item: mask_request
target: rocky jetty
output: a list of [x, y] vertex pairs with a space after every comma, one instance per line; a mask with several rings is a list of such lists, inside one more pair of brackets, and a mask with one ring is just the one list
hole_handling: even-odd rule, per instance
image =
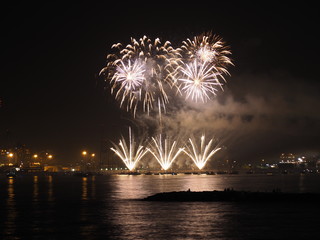
[[223, 190], [225, 191], [209, 191], [195, 192], [188, 190], [189, 191], [169, 192], [158, 193], [147, 197], [141, 200], [150, 201], [161, 201], [184, 202], [192, 201], [215, 202], [283, 202], [287, 203], [294, 202], [320, 202], [320, 194], [314, 193], [284, 193], [280, 191], [276, 190], [269, 192], [264, 192], [236, 191], [228, 189]]

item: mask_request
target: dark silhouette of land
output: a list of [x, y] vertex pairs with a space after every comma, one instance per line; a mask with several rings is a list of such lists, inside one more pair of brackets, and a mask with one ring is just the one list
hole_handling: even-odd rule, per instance
[[216, 202], [282, 202], [286, 203], [295, 202], [320, 202], [320, 194], [314, 193], [286, 193], [279, 191], [281, 190], [276, 189], [271, 192], [263, 192], [255, 191], [257, 192], [243, 191], [236, 191], [232, 189], [226, 189], [223, 191], [209, 191], [195, 192], [188, 190], [189, 191], [169, 192], [158, 193], [147, 197], [142, 200], [147, 201], [165, 201], [184, 202], [193, 201]]

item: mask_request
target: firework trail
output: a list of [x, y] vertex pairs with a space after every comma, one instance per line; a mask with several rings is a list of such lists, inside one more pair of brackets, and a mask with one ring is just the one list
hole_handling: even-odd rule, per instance
[[110, 82], [112, 90], [115, 93], [116, 99], [120, 100], [120, 107], [126, 106], [127, 111], [133, 111], [134, 117], [139, 106], [143, 111], [148, 113], [154, 109], [158, 109], [159, 114], [166, 111], [166, 105], [169, 101], [169, 97], [167, 91], [175, 86], [172, 76], [173, 69], [177, 67], [177, 52], [167, 40], [163, 45], [158, 37], [154, 41], [145, 36], [137, 40], [131, 37], [131, 44], [124, 46], [120, 43], [112, 45], [112, 49], [116, 52], [107, 56], [107, 66], [101, 70], [100, 74], [104, 74], [106, 78]]
[[199, 36], [195, 36], [193, 40], [188, 39], [184, 41], [182, 47], [176, 51], [180, 53], [182, 65], [181, 63], [175, 72], [176, 79], [182, 92], [186, 94], [186, 99], [190, 98], [195, 101], [202, 100], [200, 101], [205, 102], [215, 95], [219, 88], [223, 90], [223, 83], [225, 81], [224, 75], [230, 75], [227, 69], [227, 65], [233, 65], [228, 55], [232, 54], [221, 38], [211, 33], [205, 33]]
[[183, 150], [194, 162], [199, 169], [200, 171], [205, 166], [207, 162], [215, 153], [221, 149], [222, 148], [216, 147], [212, 147], [213, 139], [210, 140], [208, 144], [205, 144], [205, 134], [201, 136], [200, 146], [194, 143], [191, 138], [189, 138], [189, 142], [191, 146], [187, 146], [187, 150]]
[[114, 143], [115, 148], [111, 148], [111, 149], [116, 155], [120, 157], [120, 158], [124, 163], [130, 171], [132, 171], [140, 160], [148, 151], [148, 150], [139, 144], [135, 141], [131, 131], [131, 129], [129, 126], [129, 141], [127, 145], [126, 141], [124, 137], [119, 141], [119, 146], [115, 144]]
[[173, 162], [184, 149], [182, 148], [177, 149], [176, 144], [177, 146], [177, 142], [175, 141], [171, 144], [170, 140], [166, 137], [163, 142], [161, 133], [158, 138], [156, 138], [152, 137], [152, 140], [153, 144], [150, 144], [150, 148], [148, 148], [148, 150], [156, 159], [164, 170], [168, 170], [172, 164]]

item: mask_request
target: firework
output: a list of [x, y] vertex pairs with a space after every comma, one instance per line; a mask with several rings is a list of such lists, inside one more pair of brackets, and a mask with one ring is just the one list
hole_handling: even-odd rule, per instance
[[171, 47], [171, 43], [167, 40], [163, 45], [158, 37], [154, 41], [145, 36], [137, 40], [131, 37], [131, 43], [123, 47], [122, 43], [114, 44], [112, 47], [116, 52], [107, 56], [107, 66], [99, 72], [105, 74], [106, 80], [110, 82], [112, 91], [116, 93], [116, 98], [120, 100], [120, 106], [126, 105], [127, 111], [132, 110], [135, 114], [138, 107], [141, 107], [143, 111], [148, 113], [152, 110], [158, 108], [160, 114], [166, 109], [165, 107], [169, 100], [167, 91], [175, 86], [172, 76], [173, 69], [175, 69], [178, 63], [176, 62], [177, 51]]
[[164, 170], [165, 170], [169, 169], [173, 162], [184, 149], [182, 148], [177, 149], [177, 143], [175, 140], [171, 145], [170, 139], [166, 138], [165, 138], [163, 142], [161, 133], [158, 138], [156, 138], [152, 137], [153, 146], [151, 143], [150, 145], [151, 149], [150, 147], [148, 150], [156, 159]]
[[119, 141], [119, 146], [114, 144], [115, 148], [111, 148], [111, 149], [116, 155], [120, 157], [120, 158], [124, 163], [130, 171], [132, 171], [143, 156], [148, 152], [147, 149], [142, 146], [135, 141], [131, 131], [131, 128], [129, 126], [129, 140], [128, 145], [124, 137]]
[[107, 55], [107, 66], [99, 72], [106, 77], [106, 81], [110, 83], [111, 91], [120, 103], [120, 107], [126, 107], [127, 111], [132, 111], [135, 117], [137, 109], [141, 109], [149, 114], [153, 110], [158, 110], [161, 120], [161, 113], [165, 112], [173, 89], [180, 94], [184, 93], [188, 99], [205, 102], [213, 97], [219, 89], [223, 90], [223, 83], [226, 82], [224, 75], [230, 75], [226, 67], [233, 63], [228, 56], [231, 54], [228, 47], [220, 37], [209, 32], [194, 37], [193, 40], [188, 39], [182, 42], [181, 48], [174, 49], [168, 40], [162, 44], [159, 38], [152, 40], [145, 36], [139, 39], [131, 38], [130, 44], [124, 45], [120, 43], [111, 45], [114, 53]]
[[217, 35], [213, 35], [210, 31], [209, 33], [205, 33], [194, 37], [193, 40], [188, 39], [182, 42], [183, 44], [180, 50], [181, 54], [184, 55], [183, 59], [192, 60], [196, 59], [202, 62], [206, 62], [215, 65], [216, 71], [223, 73], [228, 73], [226, 67], [233, 64], [230, 58], [228, 57], [231, 53], [222, 38]]
[[187, 150], [183, 150], [194, 162], [196, 165], [200, 170], [205, 166], [207, 162], [215, 153], [221, 149], [222, 148], [216, 147], [212, 147], [213, 139], [210, 140], [208, 144], [205, 144], [205, 135], [201, 135], [200, 147], [193, 142], [191, 138], [189, 138], [189, 142], [191, 146], [187, 146]]
[[227, 69], [228, 65], [233, 64], [228, 56], [231, 53], [221, 38], [210, 33], [206, 33], [199, 36], [194, 37], [193, 41], [189, 39], [183, 42], [183, 44], [181, 48], [177, 50], [181, 53], [182, 58], [181, 62], [182, 62], [176, 72], [177, 80], [182, 91], [186, 94], [186, 98], [190, 98], [196, 101], [200, 100], [204, 102], [214, 96], [219, 88], [223, 90], [223, 82], [226, 82], [224, 75], [230, 75]]
[[117, 67], [117, 71], [114, 75], [112, 79], [113, 80], [117, 83], [121, 83], [121, 85], [120, 89], [124, 88], [129, 91], [133, 91], [140, 88], [142, 84], [145, 79], [144, 73], [145, 71], [145, 65], [136, 60], [132, 64], [130, 60], [128, 60], [128, 64], [127, 65], [122, 61], [120, 61], [121, 65]]
[[222, 88], [222, 84], [219, 81], [217, 77], [218, 76], [213, 69], [214, 67], [209, 65], [205, 63], [201, 64], [196, 60], [193, 62], [181, 69], [182, 74], [183, 72], [183, 77], [179, 78], [182, 83], [181, 90], [186, 93], [186, 98], [190, 98], [195, 101], [201, 100], [203, 102], [210, 99], [210, 94], [217, 94], [214, 92], [218, 91], [217, 87]]

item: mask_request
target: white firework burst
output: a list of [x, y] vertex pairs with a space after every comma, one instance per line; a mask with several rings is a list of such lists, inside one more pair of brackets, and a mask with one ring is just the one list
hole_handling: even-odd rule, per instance
[[202, 46], [197, 50], [196, 55], [197, 59], [198, 59], [203, 62], [211, 62], [215, 61], [216, 56], [217, 54], [216, 50], [209, 49], [211, 48], [207, 46]]
[[132, 134], [130, 126], [129, 129], [129, 139], [128, 144], [123, 136], [119, 142], [119, 146], [114, 144], [115, 148], [111, 148], [112, 151], [123, 161], [127, 168], [131, 171], [136, 167], [136, 165], [141, 159], [148, 151], [148, 150], [134, 140], [134, 136]]
[[205, 141], [205, 135], [202, 135], [200, 141], [200, 148], [190, 137], [189, 140], [190, 146], [186, 146], [188, 150], [183, 150], [193, 161], [199, 169], [200, 171], [205, 166], [207, 162], [215, 153], [221, 149], [220, 147], [214, 146], [213, 148], [213, 139], [211, 139], [206, 145]]
[[120, 92], [123, 87], [127, 90], [134, 91], [139, 90], [141, 86], [145, 80], [145, 64], [137, 60], [135, 60], [132, 64], [130, 60], [128, 60], [127, 64], [122, 61], [119, 61], [121, 65], [117, 65], [116, 72], [112, 78], [112, 79], [115, 83], [119, 83], [122, 85], [121, 86], [119, 90]]
[[[167, 41], [162, 44], [159, 38], [152, 40], [145, 36], [139, 39], [131, 38], [131, 43], [124, 46], [121, 43], [113, 44], [112, 49], [116, 52], [107, 56], [107, 66], [101, 70], [100, 74], [104, 74], [106, 78], [111, 84], [111, 91], [116, 93], [117, 98], [120, 99], [120, 106], [127, 105], [127, 111], [133, 111], [134, 115], [139, 108], [148, 114], [154, 109], [158, 109], [160, 116], [162, 111], [166, 112], [166, 106], [169, 102], [169, 96], [167, 92], [175, 86], [172, 73], [178, 64], [176, 57], [178, 54], [169, 41]], [[135, 82], [131, 80], [134, 76]], [[131, 75], [135, 71], [135, 76]]]
[[204, 102], [212, 98], [210, 96], [211, 94], [215, 95], [218, 87], [222, 88], [222, 83], [220, 83], [218, 78], [219, 74], [214, 71], [214, 66], [207, 64], [199, 64], [197, 60], [194, 60], [192, 63], [184, 65], [185, 66], [180, 68], [182, 76], [177, 79], [181, 84], [181, 89], [186, 95], [186, 99], [190, 98], [196, 102], [200, 100]]
[[173, 141], [173, 143], [172, 144], [169, 138], [165, 138], [163, 142], [161, 133], [158, 138], [156, 138], [152, 137], [153, 144], [150, 144], [149, 152], [153, 155], [164, 170], [168, 170], [172, 164], [173, 162], [183, 150], [183, 148], [181, 148], [177, 149], [177, 141]]

